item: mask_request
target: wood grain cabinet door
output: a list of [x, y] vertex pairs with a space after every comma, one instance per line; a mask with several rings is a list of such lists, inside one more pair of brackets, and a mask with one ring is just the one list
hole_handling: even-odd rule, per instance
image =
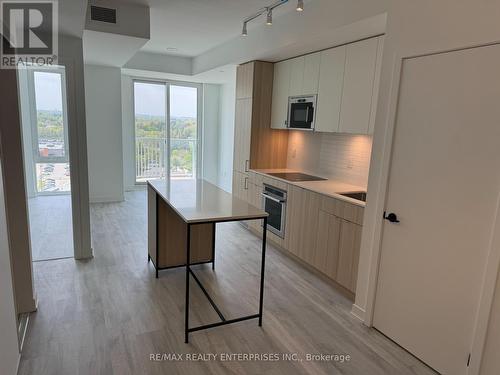
[[320, 195], [295, 186], [289, 185], [287, 201], [287, 215], [285, 243], [285, 247], [293, 254], [310, 264], [313, 264], [316, 247], [316, 242], [318, 218], [318, 213], [321, 202], [321, 197]]
[[290, 59], [276, 64], [274, 66], [274, 75], [273, 84], [272, 101], [271, 128], [276, 129], [286, 129], [287, 127], [288, 102], [290, 81], [291, 67]]
[[314, 258], [313, 266], [329, 277], [335, 280], [337, 276], [337, 272], [339, 253], [340, 230], [342, 219], [320, 209], [318, 215], [318, 219], [316, 247]]
[[338, 283], [354, 293], [355, 293], [357, 279], [360, 247], [361, 240], [362, 226], [342, 219], [340, 226], [340, 232], [339, 249], [337, 273], [336, 280]]
[[233, 169], [240, 172], [248, 172], [249, 168], [250, 156], [251, 128], [252, 116], [252, 98], [247, 99], [240, 99], [236, 100], [235, 116], [234, 145]]
[[254, 62], [249, 62], [251, 63], [244, 64], [237, 67], [237, 76], [236, 95], [236, 99], [252, 98], [253, 94], [254, 69]]

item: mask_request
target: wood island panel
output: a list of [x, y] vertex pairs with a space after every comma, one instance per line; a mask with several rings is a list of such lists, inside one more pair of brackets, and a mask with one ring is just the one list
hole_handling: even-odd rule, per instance
[[[186, 265], [187, 225], [170, 206], [161, 199], [157, 200], [158, 230], [158, 261], [157, 266], [161, 268], [168, 267]], [[191, 256], [190, 263], [205, 262], [211, 261], [212, 257], [213, 229], [214, 223], [191, 225], [191, 242], [190, 246]]]

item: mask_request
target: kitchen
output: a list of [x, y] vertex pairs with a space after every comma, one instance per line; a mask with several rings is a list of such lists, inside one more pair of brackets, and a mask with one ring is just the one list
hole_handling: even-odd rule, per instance
[[[2, 244], [2, 346], [1, 374], [136, 373], [418, 374], [497, 375], [500, 367], [497, 351], [500, 334], [500, 184], [499, 77], [498, 3], [486, 1], [457, 4], [453, 1], [319, 0], [175, 0], [161, 1], [69, 0], [61, 3], [60, 66], [24, 76], [14, 70], [2, 70], [1, 132], [0, 237]], [[53, 128], [66, 151], [43, 168], [36, 168], [51, 155], [40, 151], [38, 120], [38, 110]], [[32, 227], [26, 206], [31, 193], [44, 200], [69, 202], [66, 218], [53, 224], [54, 210], [36, 216], [41, 227]], [[43, 73], [55, 78], [62, 105], [27, 109], [38, 101], [36, 79]], [[46, 176], [61, 169], [71, 173], [71, 193], [36, 185], [38, 169]], [[48, 243], [42, 243], [50, 259], [32, 259], [32, 233], [61, 245], [70, 257], [59, 258]], [[55, 234], [40, 236], [42, 229], [53, 229]]]
[[[331, 280], [333, 285], [354, 301], [357, 279], [357, 272], [372, 140], [384, 37], [381, 35], [271, 64], [258, 61], [240, 65], [237, 71], [237, 83], [233, 185], [233, 194], [257, 207], [262, 207], [269, 215], [267, 238], [271, 243]], [[259, 234], [263, 231], [258, 223], [248, 222], [249, 231]]]

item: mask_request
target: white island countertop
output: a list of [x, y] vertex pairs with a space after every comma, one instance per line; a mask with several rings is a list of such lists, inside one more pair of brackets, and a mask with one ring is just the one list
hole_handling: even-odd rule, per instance
[[366, 192], [366, 187], [363, 187], [345, 183], [341, 181], [333, 179], [329, 179], [317, 181], [290, 181], [270, 175], [270, 173], [303, 173], [317, 176], [316, 174], [293, 169], [251, 169], [250, 171], [281, 181], [288, 184], [297, 186], [307, 190], [325, 195], [363, 207], [365, 207], [366, 203], [362, 201], [341, 195], [341, 193], [358, 192]]
[[148, 185], [152, 187], [163, 200], [187, 223], [219, 222], [240, 220], [247, 219], [257, 219], [269, 216], [265, 211], [251, 205], [203, 179], [162, 179], [148, 181]]

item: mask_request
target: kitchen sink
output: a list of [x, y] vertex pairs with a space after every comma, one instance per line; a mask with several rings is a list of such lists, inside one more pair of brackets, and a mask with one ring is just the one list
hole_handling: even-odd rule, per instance
[[359, 191], [361, 192], [353, 192], [341, 193], [339, 194], [347, 197], [365, 202], [366, 202], [366, 195], [367, 193], [363, 191]]

